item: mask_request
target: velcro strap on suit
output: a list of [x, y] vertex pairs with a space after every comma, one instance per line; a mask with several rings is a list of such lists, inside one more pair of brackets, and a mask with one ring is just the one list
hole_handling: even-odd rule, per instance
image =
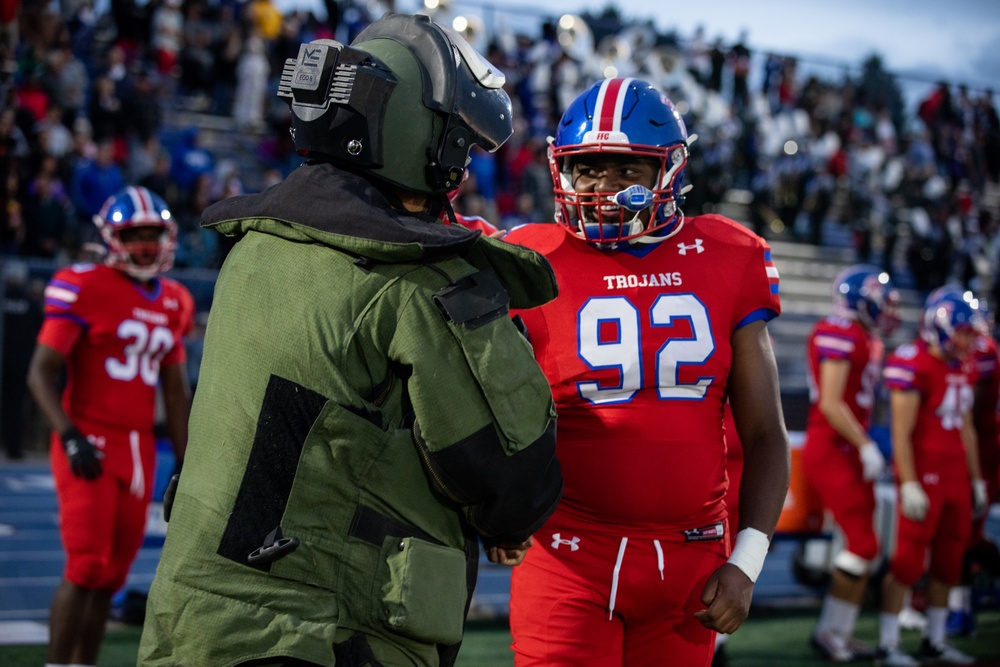
[[468, 329], [476, 329], [508, 313], [509, 294], [494, 272], [487, 270], [482, 270], [474, 274], [467, 276], [435, 293], [433, 298], [438, 307], [448, 320], [463, 325]]

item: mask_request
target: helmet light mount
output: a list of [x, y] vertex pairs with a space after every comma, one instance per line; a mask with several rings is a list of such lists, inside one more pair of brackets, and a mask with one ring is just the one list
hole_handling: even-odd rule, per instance
[[296, 59], [287, 59], [282, 73], [277, 95], [290, 105], [292, 120], [292, 136], [299, 153], [310, 158], [329, 159], [365, 169], [379, 168], [384, 164], [382, 137], [385, 110], [396, 81], [391, 71], [370, 54], [332, 40], [323, 39], [301, 44]]

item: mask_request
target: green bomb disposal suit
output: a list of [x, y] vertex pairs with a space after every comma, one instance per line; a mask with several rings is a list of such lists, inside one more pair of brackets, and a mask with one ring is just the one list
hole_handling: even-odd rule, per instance
[[328, 164], [305, 165], [264, 193], [222, 201], [206, 210], [202, 224], [238, 239], [219, 275], [207, 328], [204, 357], [191, 417], [189, 443], [161, 561], [151, 588], [138, 664], [219, 667], [284, 655], [322, 665], [381, 664], [445, 665], [454, 661], [476, 577], [479, 535], [487, 543], [515, 544], [527, 539], [553, 511], [563, 491], [554, 440], [555, 413], [548, 385], [506, 309], [534, 307], [555, 298], [553, 271], [540, 254], [393, 210], [369, 181]]

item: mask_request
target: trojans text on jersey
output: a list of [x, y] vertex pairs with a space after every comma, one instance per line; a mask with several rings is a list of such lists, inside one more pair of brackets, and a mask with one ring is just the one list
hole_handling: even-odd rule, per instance
[[671, 272], [669, 273], [633, 274], [619, 275], [612, 275], [602, 276], [607, 285], [607, 290], [643, 287], [678, 286], [682, 284], [681, 272]]

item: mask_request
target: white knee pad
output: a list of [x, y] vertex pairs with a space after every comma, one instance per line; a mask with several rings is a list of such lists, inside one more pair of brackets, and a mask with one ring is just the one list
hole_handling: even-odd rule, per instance
[[862, 558], [846, 550], [841, 550], [833, 560], [834, 567], [841, 570], [850, 575], [857, 577], [861, 577], [867, 575], [871, 566], [871, 561]]

